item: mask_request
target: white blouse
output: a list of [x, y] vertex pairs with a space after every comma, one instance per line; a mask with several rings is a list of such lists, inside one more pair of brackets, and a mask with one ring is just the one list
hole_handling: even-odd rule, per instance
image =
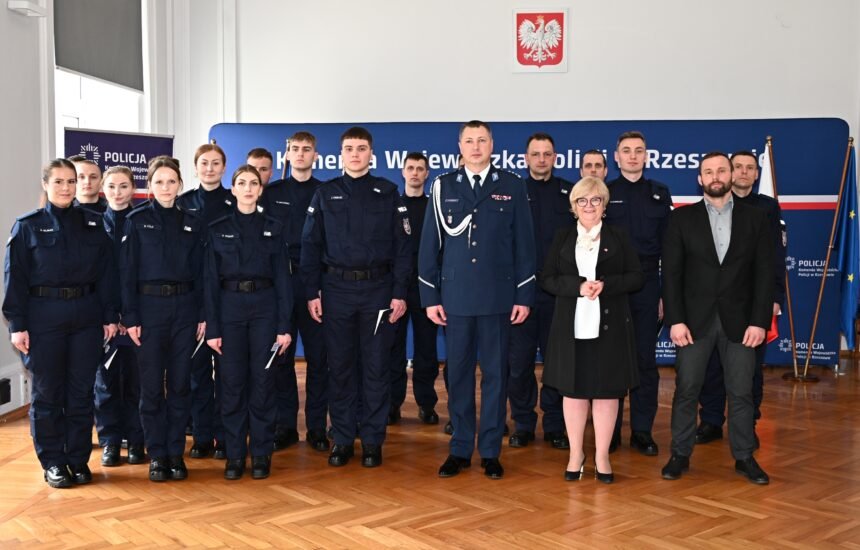
[[[600, 242], [599, 235], [603, 223], [599, 223], [588, 232], [579, 222], [577, 228], [578, 237], [575, 252], [577, 266], [580, 276], [589, 281], [596, 281], [596, 267]], [[599, 296], [593, 300], [583, 297], [577, 299], [574, 321], [574, 334], [576, 339], [593, 339], [599, 337], [600, 319], [600, 300]]]

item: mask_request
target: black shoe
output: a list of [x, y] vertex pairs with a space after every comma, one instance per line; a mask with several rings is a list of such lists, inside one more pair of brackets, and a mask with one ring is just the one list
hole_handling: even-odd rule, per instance
[[509, 440], [509, 446], [511, 447], [518, 448], [527, 447], [530, 441], [535, 441], [535, 436], [534, 432], [520, 430], [516, 430], [510, 437]]
[[169, 457], [170, 478], [174, 480], [185, 480], [188, 476], [188, 471], [183, 459], [182, 455], [178, 455]]
[[338, 467], [345, 466], [354, 455], [354, 449], [352, 445], [346, 445], [334, 444], [331, 450], [328, 460], [328, 465]]
[[130, 445], [128, 448], [128, 463], [132, 465], [136, 465], [145, 463], [146, 457], [144, 446], [145, 445], [140, 444], [136, 445]]
[[81, 485], [90, 483], [92, 480], [92, 474], [87, 464], [82, 464], [68, 466], [73, 480], [76, 485]]
[[252, 456], [252, 470], [251, 474], [253, 479], [264, 479], [269, 477], [271, 466], [271, 455]]
[[226, 461], [224, 473], [224, 478], [228, 480], [238, 480], [244, 475], [246, 459], [229, 459]]
[[656, 456], [658, 453], [658, 447], [656, 443], [649, 432], [638, 432], [634, 431], [631, 436], [630, 443], [631, 448], [636, 449], [641, 454], [647, 456]]
[[274, 439], [274, 450], [283, 450], [299, 442], [299, 435], [296, 429], [290, 428], [285, 428], [281, 429], [276, 429]]
[[570, 446], [569, 440], [567, 436], [564, 432], [549, 432], [544, 434], [544, 441], [549, 442], [552, 447], [556, 449], [569, 450]]
[[661, 469], [661, 474], [664, 479], [671, 480], [676, 480], [681, 478], [683, 472], [689, 470], [689, 457], [678, 455], [673, 453], [666, 465]]
[[606, 484], [610, 484], [614, 482], [614, 473], [601, 473], [595, 469], [595, 479], [601, 482]]
[[52, 466], [45, 470], [44, 471], [44, 479], [51, 488], [72, 488], [75, 484], [72, 478], [68, 467], [64, 465], [60, 465], [58, 466]]
[[752, 456], [743, 460], [736, 460], [735, 467], [736, 472], [741, 474], [748, 478], [749, 481], [755, 484], [764, 485], [769, 484], [769, 477], [760, 467]]
[[470, 459], [460, 457], [453, 455], [449, 455], [441, 467], [439, 468], [438, 473], [439, 477], [446, 478], [455, 476], [465, 469], [469, 468], [471, 464]]
[[119, 465], [121, 461], [120, 456], [120, 445], [115, 445], [109, 444], [104, 446], [101, 459], [101, 465], [107, 467], [114, 467]]
[[379, 467], [382, 463], [382, 451], [380, 445], [362, 445], [362, 466], [368, 468]]
[[426, 407], [419, 407], [418, 412], [418, 418], [425, 424], [430, 425], [434, 425], [439, 423], [439, 416], [432, 407], [424, 408]]
[[445, 424], [444, 429], [444, 433], [448, 435], [453, 435], [453, 431], [454, 431], [452, 422], [450, 420]]
[[220, 460], [226, 459], [226, 447], [221, 441], [216, 441], [213, 454], [213, 458]]
[[701, 422], [697, 428], [696, 432], [695, 443], [698, 444], [706, 444], [713, 441], [723, 439], [723, 428], [709, 423]]
[[390, 409], [387, 418], [387, 425], [392, 425], [397, 424], [400, 419], [401, 419], [401, 415], [399, 407]]
[[504, 474], [504, 470], [498, 458], [481, 458], [481, 467], [484, 468], [484, 475], [492, 479], [501, 479]]
[[620, 433], [614, 433], [609, 446], [608, 452], [611, 454], [615, 452], [620, 447], [621, 441], [621, 437]]
[[309, 430], [306, 435], [306, 439], [311, 448], [317, 451], [324, 452], [329, 450], [330, 444], [328, 439], [324, 430]]
[[571, 471], [565, 470], [564, 477], [565, 481], [576, 481], [580, 480], [584, 471], [585, 457], [583, 460], [580, 469], [576, 471]]
[[149, 480], [155, 482], [163, 482], [169, 480], [171, 476], [168, 459], [164, 457], [151, 458], [149, 470]]
[[195, 441], [192, 446], [189, 453], [190, 458], [200, 459], [207, 458], [212, 454], [213, 449], [213, 445], [211, 441], [202, 442]]

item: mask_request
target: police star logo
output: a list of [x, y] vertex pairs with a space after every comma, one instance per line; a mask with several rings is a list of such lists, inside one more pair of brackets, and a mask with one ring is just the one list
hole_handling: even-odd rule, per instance
[[797, 262], [795, 257], [791, 256], [786, 256], [786, 270], [789, 271], [795, 269], [796, 265]]
[[98, 164], [98, 163], [101, 158], [101, 154], [98, 146], [89, 143], [81, 146], [79, 154], [87, 159], [92, 161]]
[[787, 353], [791, 352], [791, 340], [788, 338], [784, 338], [779, 341], [778, 346], [779, 352]]

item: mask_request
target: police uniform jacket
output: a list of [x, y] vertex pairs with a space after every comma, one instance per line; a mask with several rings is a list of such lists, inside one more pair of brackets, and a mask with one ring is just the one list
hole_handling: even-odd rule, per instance
[[29, 292], [32, 287], [69, 288], [78, 287], [90, 287], [97, 293], [101, 311], [96, 312], [92, 320], [95, 325], [117, 323], [119, 306], [111, 243], [104, 231], [100, 214], [81, 207], [58, 208], [49, 202], [46, 207], [35, 210], [17, 219], [7, 244], [5, 264], [5, 295], [2, 308], [11, 332], [30, 331], [30, 325], [38, 320], [29, 318], [29, 304], [32, 299]]
[[108, 201], [103, 197], [99, 196], [97, 201], [94, 203], [81, 203], [76, 197], [73, 201], [73, 206], [78, 206], [101, 213], [103, 213], [108, 209], [109, 205]]
[[393, 273], [394, 282], [392, 298], [405, 300], [412, 268], [411, 263], [412, 248], [411, 228], [406, 209], [399, 197], [397, 185], [367, 173], [357, 179], [345, 174], [322, 185], [315, 193], [308, 209], [302, 237], [301, 260], [301, 274], [306, 290], [306, 300], [316, 299], [321, 288], [322, 273], [325, 266], [347, 270], [369, 270], [388, 267]]
[[205, 245], [205, 224], [197, 214], [184, 210], [178, 206], [166, 209], [154, 200], [134, 209], [126, 218], [123, 241], [121, 248], [120, 268], [123, 312], [123, 325], [130, 327], [140, 325], [138, 288], [140, 284], [160, 284], [191, 283], [196, 303], [200, 304], [200, 321], [204, 321], [202, 303], [203, 249]]
[[264, 208], [264, 212], [280, 220], [284, 225], [285, 237], [289, 245], [289, 257], [294, 265], [298, 266], [300, 258], [302, 230], [304, 225], [307, 211], [315, 192], [322, 182], [312, 177], [306, 181], [300, 182], [291, 177], [289, 178], [275, 181], [266, 186], [258, 204]]
[[277, 334], [287, 334], [290, 330], [290, 321], [293, 305], [291, 278], [286, 237], [283, 224], [273, 217], [262, 213], [262, 207], [257, 212], [245, 215], [236, 210], [230, 214], [214, 221], [209, 225], [205, 267], [205, 285], [204, 296], [206, 316], [206, 338], [211, 339], [221, 337], [221, 281], [250, 281], [269, 280], [273, 284], [277, 298]]
[[204, 221], [207, 224], [230, 213], [234, 207], [234, 198], [229, 190], [220, 185], [212, 191], [205, 190], [200, 184], [197, 188], [182, 193], [177, 199], [176, 204], [184, 210], [195, 214], [201, 217]]
[[773, 302], [783, 307], [785, 299], [785, 279], [786, 267], [785, 260], [787, 244], [786, 240], [785, 227], [782, 220], [781, 210], [778, 202], [774, 198], [756, 193], [750, 193], [745, 197], [741, 197], [735, 194], [734, 199], [735, 203], [743, 203], [760, 209], [766, 212], [774, 245], [774, 293]]
[[[540, 272], [557, 231], [561, 228], [575, 226], [576, 221], [571, 212], [570, 193], [574, 184], [564, 179], [553, 176], [544, 181], [539, 181], [529, 176], [525, 181], [531, 214], [534, 225], [535, 248], [537, 273], [539, 279]], [[540, 295], [550, 299], [543, 289], [539, 287]]]
[[610, 194], [610, 200], [606, 210], [605, 224], [626, 228], [635, 249], [639, 255], [644, 271], [656, 270], [659, 265], [663, 239], [672, 207], [671, 193], [666, 185], [643, 177], [636, 182], [632, 182], [621, 176], [607, 183]]
[[440, 176], [433, 183], [421, 238], [418, 263], [422, 307], [443, 305], [447, 313], [463, 316], [492, 315], [510, 312], [513, 305], [531, 306], [534, 302], [536, 286], [535, 271], [535, 239], [526, 190], [519, 176], [491, 166], [483, 184], [474, 192], [464, 169]]

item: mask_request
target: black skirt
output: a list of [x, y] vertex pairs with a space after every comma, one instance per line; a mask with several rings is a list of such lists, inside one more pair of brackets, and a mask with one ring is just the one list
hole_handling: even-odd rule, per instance
[[582, 399], [615, 399], [625, 397], [629, 388], [621, 382], [625, 377], [614, 371], [621, 369], [620, 365], [605, 364], [601, 360], [598, 343], [598, 339], [575, 339], [575, 363], [574, 387], [572, 391], [560, 391], [561, 395], [571, 398]]

